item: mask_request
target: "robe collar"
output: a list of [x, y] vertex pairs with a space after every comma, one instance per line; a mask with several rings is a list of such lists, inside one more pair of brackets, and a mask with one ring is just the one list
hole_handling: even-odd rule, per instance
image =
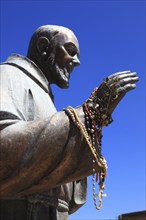
[[46, 78], [43, 73], [35, 63], [26, 57], [22, 56], [18, 54], [13, 54], [9, 56], [7, 60], [3, 63], [1, 64], [9, 64], [15, 66], [16, 66], [27, 74], [31, 78], [37, 83], [40, 84], [41, 87], [48, 92], [49, 88], [49, 83], [47, 79]]
[[3, 63], [1, 64], [8, 64], [16, 67], [20, 69], [21, 70], [34, 81], [43, 89], [45, 90], [45, 92], [49, 93], [50, 97], [51, 97], [52, 101], [54, 101], [54, 97], [52, 93], [52, 91], [50, 85], [48, 81], [43, 73], [35, 63], [28, 58], [18, 54], [13, 54], [9, 56], [7, 60]]

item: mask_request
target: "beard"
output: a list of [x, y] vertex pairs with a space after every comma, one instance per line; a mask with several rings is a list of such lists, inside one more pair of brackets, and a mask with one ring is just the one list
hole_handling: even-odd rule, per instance
[[68, 88], [69, 86], [69, 82], [70, 74], [67, 69], [67, 67], [59, 67], [59, 66], [55, 60], [55, 56], [54, 54], [50, 54], [50, 55], [47, 60], [47, 64], [50, 74], [49, 73], [50, 82], [56, 84], [61, 88]]

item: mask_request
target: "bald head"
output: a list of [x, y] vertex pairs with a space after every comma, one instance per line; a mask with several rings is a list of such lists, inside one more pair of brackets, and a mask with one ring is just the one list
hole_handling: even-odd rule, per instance
[[50, 83], [54, 83], [58, 85], [58, 86], [62, 88], [66, 88], [69, 86], [69, 82], [70, 74], [75, 66], [79, 65], [80, 63], [78, 58], [79, 56], [79, 46], [77, 38], [71, 30], [65, 27], [53, 25], [46, 25], [38, 28], [34, 33], [32, 37], [29, 45], [27, 57], [33, 61], [42, 71]]

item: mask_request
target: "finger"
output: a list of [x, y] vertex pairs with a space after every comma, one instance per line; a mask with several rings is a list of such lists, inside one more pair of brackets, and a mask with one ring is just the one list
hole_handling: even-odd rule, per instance
[[[115, 76], [113, 79], [113, 81], [117, 81], [121, 79], [127, 78], [130, 77], [136, 77], [137, 76], [136, 72], [131, 72], [133, 73], [122, 74], [118, 76]], [[115, 79], [116, 79], [117, 80], [115, 80]]]
[[[133, 72], [133, 73], [124, 74], [117, 76], [116, 76], [108, 81], [108, 82], [109, 87], [111, 83], [111, 85], [117, 83], [115, 82], [120, 83], [120, 81], [122, 81], [126, 79], [131, 79], [130, 80], [132, 79], [137, 81], [135, 81], [136, 83], [139, 79], [139, 78], [136, 73], [137, 72]], [[125, 81], [127, 82], [128, 80]]]
[[109, 80], [114, 78], [115, 77], [125, 74], [131, 73], [131, 71], [129, 70], [125, 71], [119, 72], [113, 74], [109, 76], [108, 77]]
[[139, 81], [139, 78], [137, 77], [127, 77], [129, 78], [125, 78], [121, 80], [119, 80], [119, 82], [115, 83], [114, 87], [115, 85], [115, 87], [124, 86], [127, 84], [133, 84]]
[[136, 88], [136, 85], [134, 84], [128, 84], [124, 86], [117, 89], [117, 94], [119, 94], [119, 95], [123, 93], [123, 94], [127, 92]]
[[138, 75], [134, 72], [135, 73], [127, 74], [128, 75], [124, 74], [123, 76], [116, 77], [116, 78], [111, 80], [108, 82], [108, 86], [112, 89], [114, 88], [118, 88], [119, 86], [123, 86], [130, 83], [132, 84], [137, 82], [139, 81], [139, 77], [136, 76]]

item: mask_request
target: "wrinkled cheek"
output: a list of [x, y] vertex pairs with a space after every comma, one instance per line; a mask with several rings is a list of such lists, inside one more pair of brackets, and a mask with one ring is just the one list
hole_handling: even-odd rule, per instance
[[65, 67], [65, 65], [71, 61], [72, 61], [72, 57], [70, 57], [66, 50], [62, 48], [58, 48], [58, 50], [56, 52], [56, 58], [57, 64], [61, 67]]
[[62, 65], [64, 61], [64, 53], [60, 50], [62, 49], [57, 49], [56, 54], [56, 55], [55, 59], [58, 65], [61, 66], [62, 66]]

